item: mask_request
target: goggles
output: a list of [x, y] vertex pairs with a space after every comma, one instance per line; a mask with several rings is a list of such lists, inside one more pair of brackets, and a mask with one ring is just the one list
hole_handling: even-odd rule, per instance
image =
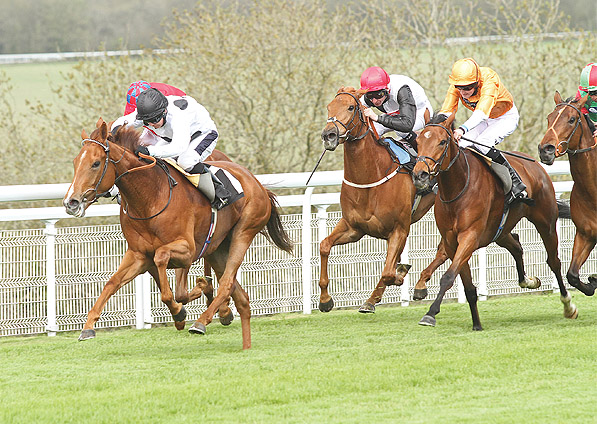
[[380, 90], [371, 92], [367, 92], [365, 95], [367, 99], [371, 100], [376, 99], [380, 99], [387, 95], [388, 94], [386, 89], [384, 89]]
[[477, 83], [476, 82], [465, 86], [456, 86], [454, 87], [460, 91], [468, 91], [476, 88], [477, 87]]
[[592, 90], [594, 91], [590, 91], [587, 93], [591, 96], [597, 96], [597, 90]]
[[164, 116], [163, 112], [162, 114], [161, 112], [160, 114], [154, 117], [146, 119], [143, 120], [143, 124], [147, 126], [147, 125], [159, 122]]

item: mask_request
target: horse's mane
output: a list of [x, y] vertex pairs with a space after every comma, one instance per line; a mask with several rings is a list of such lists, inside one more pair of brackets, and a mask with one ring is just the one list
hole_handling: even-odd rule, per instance
[[[442, 113], [436, 112], [433, 116], [429, 122], [431, 124], [440, 124], [447, 120], [448, 116]], [[455, 125], [453, 120], [450, 126], [452, 131], [455, 129]]]
[[140, 134], [137, 129], [131, 126], [126, 125], [120, 127], [113, 133], [109, 134], [108, 139], [112, 142], [121, 146], [133, 152], [139, 144]]

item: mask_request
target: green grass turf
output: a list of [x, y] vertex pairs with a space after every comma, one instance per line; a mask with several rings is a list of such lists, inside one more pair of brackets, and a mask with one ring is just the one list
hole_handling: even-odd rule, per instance
[[473, 332], [468, 305], [452, 303], [444, 304], [435, 329], [416, 325], [429, 305], [412, 305], [408, 307], [379, 307], [375, 315], [364, 315], [350, 309], [309, 315], [290, 314], [252, 319], [253, 349], [242, 352], [240, 323], [237, 319], [230, 327], [223, 327], [215, 320], [204, 337], [166, 327], [143, 330], [98, 331], [96, 339], [77, 343], [77, 333], [62, 333], [54, 337], [1, 338], [0, 343], [0, 423], [183, 423], [187, 422], [232, 423], [360, 423], [364, 422], [453, 423], [597, 423], [594, 401], [597, 391], [597, 303], [575, 291], [572, 298], [581, 311], [577, 321], [564, 319], [558, 294], [495, 298], [479, 303], [484, 332]]

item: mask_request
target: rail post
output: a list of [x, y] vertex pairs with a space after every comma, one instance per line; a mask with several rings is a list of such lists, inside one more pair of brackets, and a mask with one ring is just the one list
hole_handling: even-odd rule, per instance
[[311, 243], [312, 239], [311, 232], [311, 196], [315, 187], [307, 187], [304, 194], [302, 209], [302, 274], [303, 296], [303, 314], [311, 314], [311, 299], [312, 295], [311, 278], [311, 270], [312, 248]]
[[47, 297], [46, 301], [47, 309], [47, 320], [46, 331], [48, 336], [55, 336], [58, 330], [57, 321], [56, 294], [56, 274], [55, 251], [55, 244], [57, 231], [55, 225], [58, 220], [56, 219], [44, 220], [45, 226], [44, 233], [46, 237], [46, 265]]

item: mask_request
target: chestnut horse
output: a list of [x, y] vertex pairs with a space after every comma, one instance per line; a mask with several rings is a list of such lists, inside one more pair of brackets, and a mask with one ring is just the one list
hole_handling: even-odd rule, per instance
[[549, 127], [539, 146], [539, 153], [541, 161], [548, 165], [553, 164], [555, 158], [568, 154], [570, 169], [574, 182], [570, 198], [570, 206], [572, 219], [576, 228], [571, 261], [567, 274], [568, 283], [588, 296], [593, 296], [597, 287], [597, 274], [589, 276], [587, 284], [583, 283], [579, 277], [580, 269], [597, 243], [597, 140], [593, 138], [592, 134], [581, 110], [588, 98], [588, 95], [579, 100], [562, 100], [560, 93], [556, 91], [554, 98], [556, 105], [555, 109], [547, 117]]
[[[249, 170], [233, 162], [221, 161], [211, 163], [230, 172], [241, 184], [245, 196], [213, 214], [209, 201], [180, 173], [169, 165], [143, 154], [141, 159], [132, 153], [139, 140], [139, 133], [131, 127], [123, 127], [114, 135], [109, 134], [107, 125], [101, 118], [89, 138], [83, 130], [81, 151], [74, 160], [75, 175], [63, 202], [67, 213], [79, 217], [83, 216], [87, 207], [114, 184], [118, 186], [122, 199], [120, 222], [128, 247], [118, 269], [105, 285], [97, 301], [89, 312], [87, 321], [79, 339], [83, 340], [95, 337], [94, 327], [108, 299], [120, 288], [138, 275], [148, 271], [156, 281], [161, 292], [161, 299], [169, 309], [179, 330], [184, 329], [186, 314], [184, 304], [200, 296], [202, 292], [201, 283], [188, 293], [186, 276], [191, 265], [203, 254], [216, 273], [219, 283], [218, 293], [198, 319], [189, 329], [190, 333], [204, 334], [216, 311], [223, 306], [231, 318], [232, 311], [226, 306], [231, 295], [241, 318], [243, 349], [251, 348], [250, 323], [250, 309], [248, 296], [235, 277], [246, 252], [257, 233], [263, 232], [281, 249], [288, 252], [292, 251], [292, 244], [281, 223], [274, 194], [264, 188]], [[176, 299], [172, 294], [167, 277], [166, 268], [177, 268]]]
[[[374, 312], [376, 303], [380, 302], [386, 286], [403, 284], [403, 278], [409, 268], [396, 269], [412, 223], [418, 221], [433, 205], [435, 195], [432, 191], [422, 197], [417, 207], [412, 211], [416, 192], [409, 172], [393, 160], [384, 146], [378, 143], [370, 122], [363, 114], [363, 107], [359, 99], [367, 90], [357, 90], [351, 87], [341, 87], [328, 106], [328, 121], [321, 135], [325, 149], [333, 152], [340, 144], [344, 144], [344, 175], [340, 200], [342, 217], [329, 236], [320, 243], [321, 271], [319, 285], [321, 290], [319, 308], [323, 312], [329, 312], [335, 304], [329, 292], [328, 259], [332, 247], [360, 240], [365, 234], [388, 241], [387, 255], [381, 277], [370, 297], [360, 308], [359, 312]], [[440, 242], [435, 260], [422, 274], [415, 288], [414, 299], [423, 299], [427, 294], [426, 284], [434, 270], [447, 260]]]
[[566, 205], [557, 203], [552, 182], [543, 167], [535, 161], [528, 161], [512, 156], [507, 159], [517, 171], [526, 185], [529, 196], [535, 200], [535, 206], [529, 206], [521, 202], [511, 204], [507, 215], [504, 209], [505, 199], [502, 183], [495, 177], [483, 159], [468, 149], [461, 149], [453, 137], [451, 126], [455, 116], [453, 113], [446, 121], [444, 115], [440, 115], [427, 124], [417, 138], [419, 156], [413, 172], [413, 180], [416, 186], [423, 188], [427, 186], [431, 177], [437, 176], [439, 187], [434, 209], [435, 217], [447, 254], [452, 260], [452, 264], [440, 279], [440, 289], [437, 297], [419, 323], [423, 325], [434, 326], [436, 322], [435, 316], [440, 312], [440, 304], [447, 290], [453, 286], [456, 275], [460, 274], [472, 316], [473, 330], [482, 330], [477, 307], [477, 291], [472, 282], [471, 270], [468, 262], [474, 251], [495, 241], [499, 246], [506, 248], [515, 259], [519, 285], [525, 288], [536, 288], [541, 284], [536, 277], [528, 278], [525, 273], [522, 247], [516, 234], [511, 231], [523, 216], [534, 224], [541, 237], [547, 252], [547, 263], [556, 277], [560, 291], [560, 298], [564, 305], [564, 316], [575, 319], [578, 313], [575, 304], [570, 304], [571, 298], [564, 285], [561, 273], [561, 263], [558, 257], [558, 237], [556, 231], [556, 221], [559, 215], [564, 217], [569, 210]]

